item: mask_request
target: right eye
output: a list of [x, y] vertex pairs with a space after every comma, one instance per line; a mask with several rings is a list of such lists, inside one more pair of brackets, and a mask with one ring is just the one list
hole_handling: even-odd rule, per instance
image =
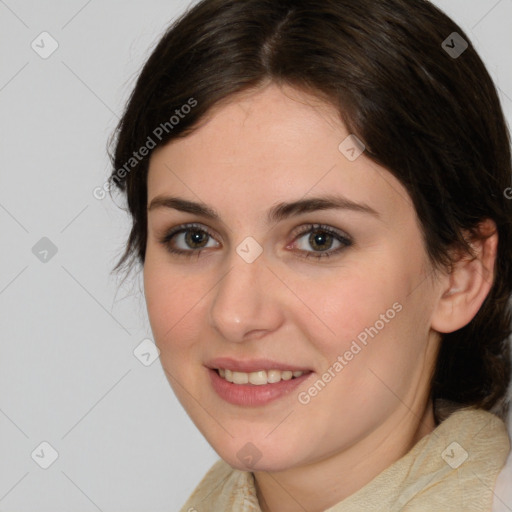
[[197, 256], [206, 248], [211, 248], [212, 246], [208, 244], [209, 240], [214, 238], [207, 228], [199, 224], [183, 224], [172, 229], [162, 237], [159, 241], [172, 254], [189, 257], [195, 254]]

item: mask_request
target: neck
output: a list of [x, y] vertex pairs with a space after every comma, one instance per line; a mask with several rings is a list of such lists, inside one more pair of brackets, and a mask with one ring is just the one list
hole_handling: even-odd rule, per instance
[[[432, 403], [428, 402], [421, 414], [416, 414], [402, 407], [369, 438], [363, 439], [349, 449], [307, 466], [296, 467], [280, 472], [254, 472], [255, 487], [262, 512], [321, 512], [343, 500], [360, 489], [388, 467], [402, 457], [421, 439], [435, 428]], [[367, 457], [368, 452], [373, 456]]]

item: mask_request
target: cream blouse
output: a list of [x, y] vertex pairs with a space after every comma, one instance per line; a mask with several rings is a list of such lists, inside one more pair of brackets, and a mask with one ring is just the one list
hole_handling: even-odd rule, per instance
[[[429, 434], [425, 436], [406, 454], [353, 494], [324, 512], [490, 512], [492, 508], [494, 487], [497, 477], [504, 465], [510, 449], [510, 441], [505, 423], [497, 416], [484, 410], [464, 408], [452, 413]], [[180, 512], [262, 512], [257, 498], [253, 473], [234, 469], [220, 459], [209, 470], [192, 494]]]

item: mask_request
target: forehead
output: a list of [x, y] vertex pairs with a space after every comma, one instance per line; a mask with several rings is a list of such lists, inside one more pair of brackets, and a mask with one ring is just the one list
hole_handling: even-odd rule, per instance
[[259, 91], [238, 96], [212, 109], [203, 123], [187, 137], [176, 139], [154, 151], [151, 157], [148, 178], [148, 203], [157, 195], [171, 194], [210, 204], [220, 211], [225, 210], [237, 215], [236, 209], [263, 211], [271, 204], [325, 194], [339, 193], [355, 202], [363, 202], [391, 217], [411, 215], [412, 204], [406, 190], [393, 175], [367, 158], [364, 153], [354, 160], [349, 159], [343, 149], [352, 139], [335, 108], [313, 96], [289, 87], [270, 85]]

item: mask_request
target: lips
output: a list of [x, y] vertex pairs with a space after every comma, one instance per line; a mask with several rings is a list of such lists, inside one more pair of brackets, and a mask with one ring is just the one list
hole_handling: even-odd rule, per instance
[[288, 363], [267, 359], [238, 360], [227, 357], [212, 359], [205, 365], [208, 369], [211, 385], [220, 398], [233, 405], [249, 407], [263, 406], [279, 399], [283, 399], [313, 375], [313, 371], [306, 367]]
[[289, 371], [294, 372], [303, 371], [301, 372], [307, 373], [312, 372], [311, 368], [300, 366], [285, 362], [281, 362], [267, 359], [238, 360], [227, 357], [221, 357], [210, 360], [204, 365], [213, 370], [217, 370], [221, 369], [236, 372], [250, 373], [254, 372], [275, 370], [283, 372]]
[[233, 405], [247, 407], [255, 407], [264, 406], [280, 399], [284, 400], [286, 396], [292, 397], [294, 391], [313, 375], [313, 372], [305, 373], [298, 377], [287, 380], [279, 380], [279, 382], [254, 385], [250, 383], [242, 384], [237, 384], [222, 378], [217, 370], [208, 369], [211, 386], [218, 396], [224, 401]]

